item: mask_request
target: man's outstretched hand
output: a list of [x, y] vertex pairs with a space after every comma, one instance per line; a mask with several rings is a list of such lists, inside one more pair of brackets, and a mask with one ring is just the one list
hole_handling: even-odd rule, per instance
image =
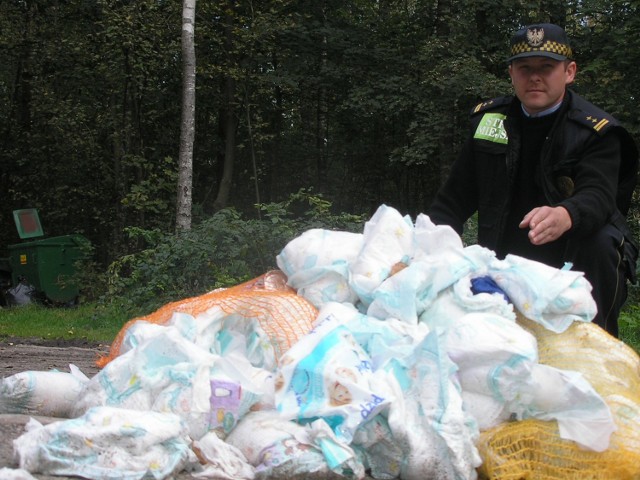
[[544, 206], [542, 207], [536, 207], [527, 214], [525, 216], [518, 226], [522, 229], [529, 228], [528, 237], [533, 245], [542, 245], [556, 240], [572, 227], [572, 222], [571, 218], [567, 210], [563, 207], [554, 207]]

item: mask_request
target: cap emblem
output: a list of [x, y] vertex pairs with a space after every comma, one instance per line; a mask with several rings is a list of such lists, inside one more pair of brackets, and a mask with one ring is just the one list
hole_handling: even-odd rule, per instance
[[526, 35], [527, 39], [527, 42], [530, 47], [539, 47], [543, 44], [544, 40], [544, 28], [537, 28], [529, 28]]

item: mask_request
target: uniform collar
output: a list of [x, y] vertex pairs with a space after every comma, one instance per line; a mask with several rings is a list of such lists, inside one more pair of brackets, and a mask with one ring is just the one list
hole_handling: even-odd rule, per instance
[[546, 116], [555, 113], [561, 106], [563, 102], [562, 103], [562, 100], [555, 105], [543, 111], [535, 113], [536, 114], [531, 114], [527, 112], [523, 104], [521, 104], [521, 108], [523, 113], [525, 117], [530, 118], [538, 118]]

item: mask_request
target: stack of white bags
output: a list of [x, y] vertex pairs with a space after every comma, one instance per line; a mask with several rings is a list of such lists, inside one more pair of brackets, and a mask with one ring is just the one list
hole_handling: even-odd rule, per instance
[[[256, 319], [227, 314], [215, 307], [196, 317], [177, 312], [165, 326], [139, 322], [129, 329], [123, 353], [91, 379], [71, 373], [82, 388], [74, 387], [73, 400], [60, 407], [61, 416], [69, 418], [44, 426], [32, 419], [25, 434], [15, 441], [15, 454], [23, 471], [96, 478], [165, 478], [183, 471], [199, 478], [279, 478], [296, 475], [360, 479], [367, 475], [382, 479], [475, 479], [481, 460], [475, 445], [479, 432], [504, 422], [530, 418], [558, 421], [560, 435], [594, 451], [605, 451], [615, 427], [609, 408], [582, 375], [539, 364], [536, 339], [517, 324], [515, 311], [555, 332], [563, 332], [575, 321], [591, 322], [596, 312], [589, 284], [580, 272], [549, 267], [514, 255], [498, 260], [493, 252], [477, 245], [465, 247], [452, 228], [434, 225], [425, 214], [412, 219], [383, 204], [365, 226], [362, 234], [314, 229], [289, 242], [276, 259], [290, 286], [320, 310], [312, 329], [279, 358]], [[13, 375], [0, 384], [0, 411], [38, 413], [56, 397], [54, 388], [44, 396]]]

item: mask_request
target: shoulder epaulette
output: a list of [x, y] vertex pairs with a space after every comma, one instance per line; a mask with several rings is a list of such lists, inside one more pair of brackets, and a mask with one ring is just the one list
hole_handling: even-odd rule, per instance
[[485, 111], [494, 109], [510, 103], [512, 101], [512, 97], [508, 96], [502, 96], [504, 97], [499, 97], [489, 100], [481, 102], [471, 109], [470, 115], [472, 116]]
[[602, 112], [588, 112], [581, 110], [573, 111], [570, 116], [573, 120], [592, 130], [601, 135], [608, 131], [612, 127], [618, 125], [618, 122], [611, 116]]
[[579, 95], [570, 90], [570, 109], [568, 115], [569, 118], [600, 135], [606, 133], [610, 128], [619, 126], [620, 124], [614, 117], [587, 101]]

